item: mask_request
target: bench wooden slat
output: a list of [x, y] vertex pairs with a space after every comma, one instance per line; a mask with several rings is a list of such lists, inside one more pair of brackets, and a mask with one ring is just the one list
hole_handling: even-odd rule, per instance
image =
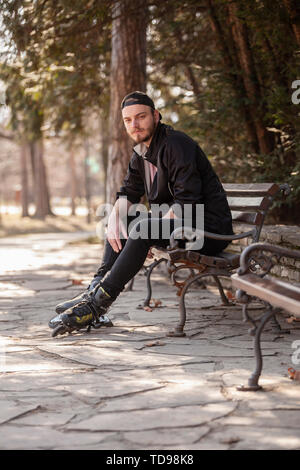
[[250, 213], [238, 211], [233, 211], [231, 212], [232, 216], [232, 220], [235, 222], [239, 222], [251, 224], [256, 225], [260, 225], [262, 222], [263, 217], [262, 213], [256, 213], [254, 212]]
[[277, 193], [280, 187], [275, 183], [262, 183], [242, 184], [238, 184], [224, 183], [223, 186], [227, 196], [257, 196], [257, 197], [261, 196], [263, 197], [269, 195], [273, 195]]
[[228, 197], [227, 200], [231, 211], [240, 211], [253, 212], [266, 210], [269, 206], [271, 202], [268, 198], [262, 197]]
[[233, 286], [244, 291], [248, 294], [261, 299], [271, 304], [276, 307], [279, 307], [299, 317], [300, 317], [300, 288], [285, 283], [276, 279], [262, 278], [250, 273], [240, 276], [237, 273], [231, 276]]

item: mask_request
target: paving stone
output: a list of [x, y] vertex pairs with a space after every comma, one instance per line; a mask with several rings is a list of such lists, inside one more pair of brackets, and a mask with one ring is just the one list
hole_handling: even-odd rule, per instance
[[79, 436], [77, 432], [70, 432], [66, 433], [50, 427], [44, 426], [31, 426], [33, 427], [14, 425], [3, 425], [0, 430], [1, 434], [1, 450], [41, 450], [64, 449], [86, 448], [86, 449], [94, 444], [95, 448], [99, 448], [99, 444], [106, 438], [108, 433], [102, 434], [85, 432], [80, 434], [80, 445], [78, 445]]
[[[263, 410], [253, 410], [251, 417], [247, 412], [247, 415], [232, 416], [222, 420], [222, 424], [226, 426], [242, 426], [240, 425], [249, 426], [277, 428], [280, 428], [282, 424], [282, 418], [289, 419], [289, 426], [290, 430], [295, 429], [299, 430], [300, 426], [300, 409], [271, 409], [267, 410], [265, 409]], [[300, 433], [299, 438], [300, 440]]]
[[38, 405], [32, 406], [33, 405], [28, 405], [21, 403], [17, 403], [17, 401], [7, 400], [0, 400], [0, 424], [3, 424], [8, 422], [16, 418], [17, 417], [29, 412], [33, 411], [37, 409]]
[[211, 439], [217, 440], [221, 443], [231, 443], [230, 448], [236, 450], [298, 450], [300, 446], [300, 439], [299, 434], [295, 433], [295, 431], [288, 428], [277, 427], [259, 427], [254, 424], [250, 425], [226, 427], [222, 429], [210, 434]]
[[[58, 361], [52, 358], [47, 358], [33, 352], [29, 350], [17, 352], [9, 353], [5, 354], [5, 361], [2, 372], [8, 373], [15, 372], [43, 371], [57, 371], [61, 373], [64, 369], [69, 370], [75, 367], [70, 361]], [[78, 367], [77, 363], [76, 367]]]
[[[35, 413], [14, 419], [14, 423], [18, 425], [35, 426], [53, 426], [55, 427], [64, 425], [70, 421], [74, 417], [74, 413], [67, 411], [56, 412], [42, 411], [37, 410]], [[70, 403], [68, 409], [71, 409]]]
[[[176, 357], [177, 356], [186, 356], [190, 358], [197, 357], [232, 357], [236, 356], [241, 357], [253, 357], [253, 353], [252, 348], [247, 349], [245, 348], [241, 350], [241, 348], [230, 347], [222, 344], [217, 345], [217, 344], [214, 345], [204, 339], [205, 340], [194, 340], [193, 343], [183, 345], [178, 342], [173, 344], [166, 344], [162, 347], [152, 347], [151, 352], [153, 353], [157, 351], [157, 353], [161, 353], [163, 348], [163, 354]], [[274, 352], [270, 354], [276, 354]]]
[[20, 314], [18, 314], [7, 312], [2, 312], [4, 311], [0, 312], [0, 322], [13, 322], [21, 320], [22, 318]]
[[94, 383], [87, 383], [89, 384], [75, 382], [69, 385], [59, 386], [55, 387], [58, 393], [62, 389], [64, 392], [68, 391], [72, 396], [77, 397], [83, 402], [93, 404], [100, 404], [102, 409], [106, 403], [110, 403], [111, 399], [113, 403], [118, 402], [117, 399], [123, 400], [125, 398], [126, 404], [131, 397], [136, 398], [140, 395], [148, 394], [152, 395], [153, 391], [163, 388], [163, 385], [153, 381], [144, 381], [140, 383], [135, 382], [132, 380], [115, 382], [105, 379], [101, 375], [101, 377], [94, 376]]
[[157, 429], [167, 428], [171, 431], [172, 428], [181, 427], [183, 422], [185, 426], [194, 426], [206, 423], [232, 412], [236, 406], [234, 403], [218, 403], [199, 406], [181, 406], [173, 409], [167, 408], [150, 409], [113, 413], [115, 412], [108, 413], [102, 412], [86, 420], [84, 420], [76, 424], [71, 423], [64, 427], [73, 430], [114, 431], [118, 430], [123, 431], [136, 431], [150, 429], [156, 430]]
[[189, 447], [189, 446], [197, 443], [204, 436], [209, 433], [210, 429], [208, 426], [203, 425], [203, 426], [188, 428], [180, 429], [176, 429], [176, 433], [169, 430], [162, 430], [158, 429], [154, 433], [150, 431], [128, 432], [126, 434], [126, 439], [130, 442], [133, 449], [137, 445], [149, 448], [149, 446], [153, 446], [153, 448], [160, 448], [165, 445], [168, 448], [176, 446], [180, 446], [184, 445]]
[[82, 345], [78, 346], [74, 345], [71, 349], [63, 345], [50, 344], [41, 346], [41, 350], [50, 353], [55, 354], [59, 357], [71, 360], [75, 363], [83, 365], [96, 366], [108, 369], [115, 367], [132, 368], [163, 367], [182, 364], [186, 362], [192, 362], [194, 358], [192, 355], [184, 355], [180, 354], [168, 356], [162, 353], [154, 353], [150, 352], [146, 355], [141, 351], [133, 349], [127, 344], [122, 343], [113, 345], [115, 347], [105, 347], [105, 339], [102, 339], [102, 346], [97, 348], [95, 347]]
[[170, 408], [170, 413], [172, 413], [172, 409], [179, 406], [183, 406], [187, 403], [190, 405], [196, 405], [223, 402], [227, 400], [222, 393], [221, 390], [204, 380], [199, 379], [196, 386], [193, 381], [187, 379], [184, 383], [169, 383], [162, 387], [156, 390], [155, 389], [141, 393], [126, 397], [126, 400], [123, 398], [106, 401], [101, 408], [101, 412], [111, 412], [141, 409], [146, 409], [161, 408], [167, 406]]

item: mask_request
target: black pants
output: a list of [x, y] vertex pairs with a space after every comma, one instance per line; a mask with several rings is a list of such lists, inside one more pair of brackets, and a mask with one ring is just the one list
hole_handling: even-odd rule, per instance
[[[139, 271], [143, 266], [149, 250], [153, 246], [157, 246], [165, 248], [170, 244], [170, 235], [174, 229], [175, 224], [180, 222], [173, 219], [153, 218], [149, 216], [141, 221], [137, 222], [129, 233], [128, 239], [121, 240], [123, 248], [117, 254], [106, 240], [102, 263], [97, 272], [97, 275], [104, 279], [101, 282], [104, 289], [115, 299], [126, 285]], [[228, 242], [204, 238], [204, 243], [202, 249], [197, 251], [203, 254], [210, 255], [214, 255], [223, 250], [228, 244]], [[132, 222], [132, 218], [128, 223]]]

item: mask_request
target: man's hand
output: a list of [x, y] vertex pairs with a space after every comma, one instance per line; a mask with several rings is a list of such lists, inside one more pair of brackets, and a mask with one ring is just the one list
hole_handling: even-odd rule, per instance
[[128, 237], [126, 230], [122, 221], [118, 216], [114, 215], [111, 219], [110, 217], [108, 221], [107, 235], [107, 239], [114, 251], [117, 252], [121, 251], [122, 249], [121, 237], [123, 236], [123, 238], [127, 239]]

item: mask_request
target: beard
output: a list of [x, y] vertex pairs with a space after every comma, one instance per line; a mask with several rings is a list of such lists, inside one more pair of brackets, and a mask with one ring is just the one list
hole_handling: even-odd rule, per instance
[[137, 144], [142, 142], [146, 142], [151, 139], [155, 131], [156, 127], [154, 121], [152, 126], [147, 128], [148, 129], [138, 129], [139, 132], [131, 136], [135, 143]]

